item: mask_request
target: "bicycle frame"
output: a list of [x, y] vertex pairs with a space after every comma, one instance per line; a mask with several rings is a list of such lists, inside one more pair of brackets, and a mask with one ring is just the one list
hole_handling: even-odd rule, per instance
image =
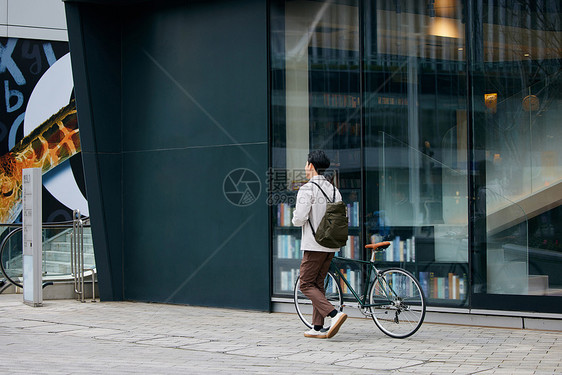
[[[372, 256], [370, 260], [359, 260], [335, 256], [332, 260], [324, 288], [329, 303], [341, 312], [349, 301], [351, 307], [357, 307], [364, 316], [371, 317], [379, 329], [384, 333], [393, 338], [405, 338], [410, 336], [418, 330], [423, 322], [426, 311], [425, 298], [420, 284], [410, 272], [400, 267], [393, 267], [378, 270]], [[308, 328], [313, 328], [310, 307], [312, 301], [300, 291], [300, 278], [295, 282], [294, 297], [294, 303], [299, 317]], [[379, 248], [387, 249], [389, 242], [381, 242], [365, 247], [372, 248], [374, 252]], [[351, 270], [346, 273], [345, 269]], [[353, 299], [357, 302], [356, 306]]]
[[[391, 286], [386, 279], [379, 277], [379, 271], [371, 260], [368, 261], [345, 258], [335, 256], [333, 259], [347, 263], [357, 263], [367, 265], [366, 281], [363, 287], [363, 292], [361, 298], [359, 295], [351, 285], [345, 276], [336, 265], [332, 262], [329, 269], [342, 280], [343, 280], [348, 289], [359, 304], [361, 308], [366, 308], [371, 307], [388, 305], [392, 303], [392, 299], [388, 292], [389, 289], [392, 293], [395, 293]], [[373, 304], [367, 303], [368, 293], [372, 285], [377, 279], [381, 284], [386, 286], [383, 290], [385, 295], [388, 300], [388, 303], [381, 303]], [[371, 274], [376, 278], [371, 281]]]

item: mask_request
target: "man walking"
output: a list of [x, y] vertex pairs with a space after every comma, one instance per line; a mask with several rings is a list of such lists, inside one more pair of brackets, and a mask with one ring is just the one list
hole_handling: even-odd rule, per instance
[[[325, 296], [324, 281], [329, 269], [332, 258], [339, 248], [328, 248], [320, 245], [316, 242], [311, 225], [316, 230], [325, 213], [327, 200], [325, 196], [334, 196], [335, 189], [335, 202], [343, 200], [340, 193], [323, 175], [325, 171], [330, 165], [330, 160], [323, 151], [313, 151], [308, 154], [308, 159], [305, 167], [306, 177], [309, 181], [299, 189], [296, 201], [296, 207], [292, 221], [293, 225], [302, 227], [301, 249], [303, 253], [300, 269], [300, 289], [304, 295], [312, 301], [313, 307], [312, 329], [304, 334], [305, 337], [316, 338], [330, 338], [334, 336], [348, 316], [342, 312], [338, 312]], [[324, 329], [324, 321], [326, 317], [332, 318], [330, 328]]]

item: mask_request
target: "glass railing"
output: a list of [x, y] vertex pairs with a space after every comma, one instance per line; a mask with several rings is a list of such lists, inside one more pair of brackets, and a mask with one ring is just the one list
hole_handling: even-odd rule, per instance
[[[73, 222], [64, 222], [62, 223], [55, 223], [43, 224], [42, 235], [43, 239], [42, 252], [42, 269], [44, 282], [60, 279], [71, 278], [72, 274], [72, 238]], [[0, 224], [0, 267], [4, 277], [13, 284], [20, 287], [22, 286], [23, 267], [22, 224]], [[84, 254], [83, 269], [92, 270], [96, 269], [90, 223], [84, 224], [83, 233], [83, 244]]]

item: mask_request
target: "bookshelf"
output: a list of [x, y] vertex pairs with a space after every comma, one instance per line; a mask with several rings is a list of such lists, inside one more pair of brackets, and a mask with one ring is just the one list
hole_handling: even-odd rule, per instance
[[[361, 294], [363, 290], [362, 287], [363, 274], [361, 269], [350, 267], [344, 268], [339, 270], [345, 277], [357, 294]], [[347, 286], [343, 280], [340, 280], [340, 285], [344, 298], [352, 296], [350, 291], [349, 291]]]
[[[365, 242], [391, 241], [392, 245], [385, 251], [377, 253], [375, 259], [378, 268], [402, 267], [411, 272], [420, 282], [430, 306], [462, 307], [467, 305], [469, 285], [466, 241], [450, 235], [463, 232], [452, 225], [437, 224], [422, 226], [399, 226], [385, 227], [379, 224], [367, 225], [367, 241], [362, 240], [362, 227], [359, 180], [350, 175], [344, 177], [340, 175], [337, 182], [344, 201], [347, 205], [349, 221], [349, 235], [347, 243], [336, 255], [347, 258], [361, 260], [367, 259], [371, 254], [362, 247]], [[273, 267], [274, 296], [290, 296], [293, 292], [294, 283], [297, 277], [302, 254], [300, 248], [301, 228], [292, 226], [292, 219], [297, 191], [287, 191], [288, 199], [273, 206]], [[357, 292], [362, 292], [363, 273], [361, 267], [344, 265], [340, 269]], [[346, 285], [341, 282], [342, 291], [349, 296]]]
[[437, 264], [420, 269], [425, 269], [418, 272], [418, 278], [428, 301], [433, 304], [446, 301], [448, 305], [462, 305], [466, 299], [468, 292], [468, 287], [467, 268], [459, 265]]
[[[302, 253], [300, 249], [301, 237], [301, 227], [292, 226], [292, 218], [295, 207], [289, 200], [275, 205], [273, 211], [273, 221], [274, 225], [273, 236], [273, 261], [274, 267], [273, 278], [275, 295], [292, 295], [300, 264]], [[347, 202], [349, 222], [349, 234], [347, 244], [336, 255], [356, 259], [363, 259], [364, 253], [360, 233], [360, 206], [358, 201], [348, 200], [357, 196], [358, 189], [340, 189], [343, 199]], [[359, 270], [350, 269], [342, 269], [354, 287], [359, 285]], [[346, 286], [342, 284], [342, 289]]]
[[[391, 244], [386, 250], [375, 254], [375, 261], [384, 262], [416, 262], [416, 251], [415, 247], [416, 241], [415, 236], [411, 236], [406, 238], [399, 235], [396, 235], [393, 239], [389, 241]], [[375, 243], [385, 241], [381, 235], [371, 235], [371, 243]]]
[[[391, 241], [391, 247], [376, 254], [375, 259], [378, 268], [402, 267], [413, 273], [420, 282], [428, 303], [433, 306], [454, 307], [466, 306], [468, 293], [468, 263], [463, 261], [453, 261], [441, 260], [437, 251], [435, 235], [441, 233], [433, 225], [422, 227], [394, 227], [382, 233], [375, 233], [370, 236], [370, 242]], [[301, 257], [300, 244], [301, 228], [292, 226], [291, 220], [294, 207], [286, 203], [281, 203], [274, 209], [276, 217], [274, 232], [274, 295], [291, 295], [298, 272]], [[359, 204], [351, 201], [348, 205], [349, 219], [349, 236], [347, 244], [336, 255], [348, 258], [362, 260], [368, 256], [362, 245], [360, 230], [359, 221]], [[357, 292], [362, 291], [362, 269], [348, 265], [340, 269]], [[342, 292], [348, 295], [347, 286], [341, 281]]]
[[392, 267], [399, 267], [404, 268], [413, 273], [420, 282], [429, 305], [436, 306], [459, 307], [467, 305], [468, 287], [468, 263], [463, 261], [444, 261], [436, 251], [436, 244], [435, 233], [441, 233], [433, 226], [426, 226], [422, 227], [394, 227], [382, 233], [375, 233], [370, 236], [371, 243], [386, 241], [391, 242], [391, 246], [384, 251], [376, 254], [375, 259], [378, 268], [382, 269]]

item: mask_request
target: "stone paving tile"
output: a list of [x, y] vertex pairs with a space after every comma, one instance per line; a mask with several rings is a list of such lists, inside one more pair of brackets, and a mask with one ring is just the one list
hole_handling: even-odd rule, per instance
[[72, 330], [60, 332], [61, 335], [78, 336], [94, 338], [99, 337], [116, 334], [120, 332], [119, 330], [106, 328], [91, 328], [83, 329]]
[[160, 346], [161, 347], [176, 348], [186, 346], [191, 346], [195, 344], [206, 343], [210, 340], [204, 340], [187, 337], [179, 336], [165, 336], [167, 337], [155, 338], [151, 338], [135, 341], [135, 343], [139, 344]]
[[466, 374], [466, 375], [479, 373], [478, 374], [491, 369], [489, 366], [476, 366], [439, 362], [428, 362], [415, 366], [400, 368], [392, 372], [394, 374]]
[[[2, 316], [0, 315], [0, 327], [1, 325], [2, 327], [3, 323], [7, 323], [18, 322], [22, 320], [20, 319], [15, 318], [8, 316]], [[0, 310], [0, 313], [1, 315], [3, 311], [1, 310]]]
[[397, 370], [401, 368], [413, 366], [419, 367], [424, 362], [413, 360], [404, 359], [396, 358], [391, 358], [379, 356], [368, 356], [364, 357], [358, 358], [351, 360], [347, 360], [335, 362], [341, 366], [346, 366], [354, 368], [360, 368], [374, 370], [378, 371], [383, 370]]
[[290, 355], [299, 353], [299, 349], [293, 348], [287, 348], [271, 346], [255, 346], [239, 349], [229, 351], [228, 354], [251, 356], [257, 357], [278, 358], [285, 357]]
[[136, 374], [141, 373], [176, 374], [194, 373], [269, 374], [276, 372], [282, 374], [314, 373], [319, 374], [477, 374], [552, 374], [561, 373], [562, 333], [553, 332], [456, 326], [425, 323], [415, 336], [402, 340], [392, 339], [379, 331], [370, 319], [348, 319], [338, 335], [328, 341], [303, 338], [304, 327], [295, 314], [270, 314], [261, 312], [172, 305], [123, 302], [81, 303], [74, 301], [48, 301], [42, 308], [32, 308], [7, 295], [0, 295], [0, 359], [3, 373], [16, 374], [86, 374], [102, 372], [106, 374]]
[[178, 347], [181, 349], [187, 349], [195, 351], [215, 352], [222, 353], [227, 353], [231, 351], [253, 347], [245, 344], [241, 344], [219, 341], [207, 341], [209, 342], [193, 344]]
[[349, 353], [340, 353], [336, 351], [314, 351], [302, 350], [297, 353], [281, 356], [280, 355], [279, 359], [294, 361], [300, 361], [313, 363], [326, 364], [335, 364], [345, 366], [345, 361], [351, 361], [362, 358], [364, 356], [353, 352]]
[[21, 328], [25, 330], [36, 333], [41, 333], [39, 332], [48, 333], [62, 333], [70, 331], [84, 330], [88, 330], [89, 327], [85, 326], [81, 326], [64, 324], [47, 324], [41, 323], [33, 325]]
[[0, 327], [5, 327], [22, 329], [27, 328], [36, 327], [40, 327], [44, 326], [44, 322], [34, 321], [23, 320], [20, 320], [16, 321], [6, 322], [0, 323]]
[[151, 340], [165, 338], [167, 337], [164, 335], [157, 335], [149, 333], [139, 332], [132, 332], [129, 331], [125, 332], [121, 332], [109, 334], [95, 336], [96, 339], [100, 340], [104, 340], [122, 342], [127, 342], [131, 343], [140, 342], [144, 340]]

